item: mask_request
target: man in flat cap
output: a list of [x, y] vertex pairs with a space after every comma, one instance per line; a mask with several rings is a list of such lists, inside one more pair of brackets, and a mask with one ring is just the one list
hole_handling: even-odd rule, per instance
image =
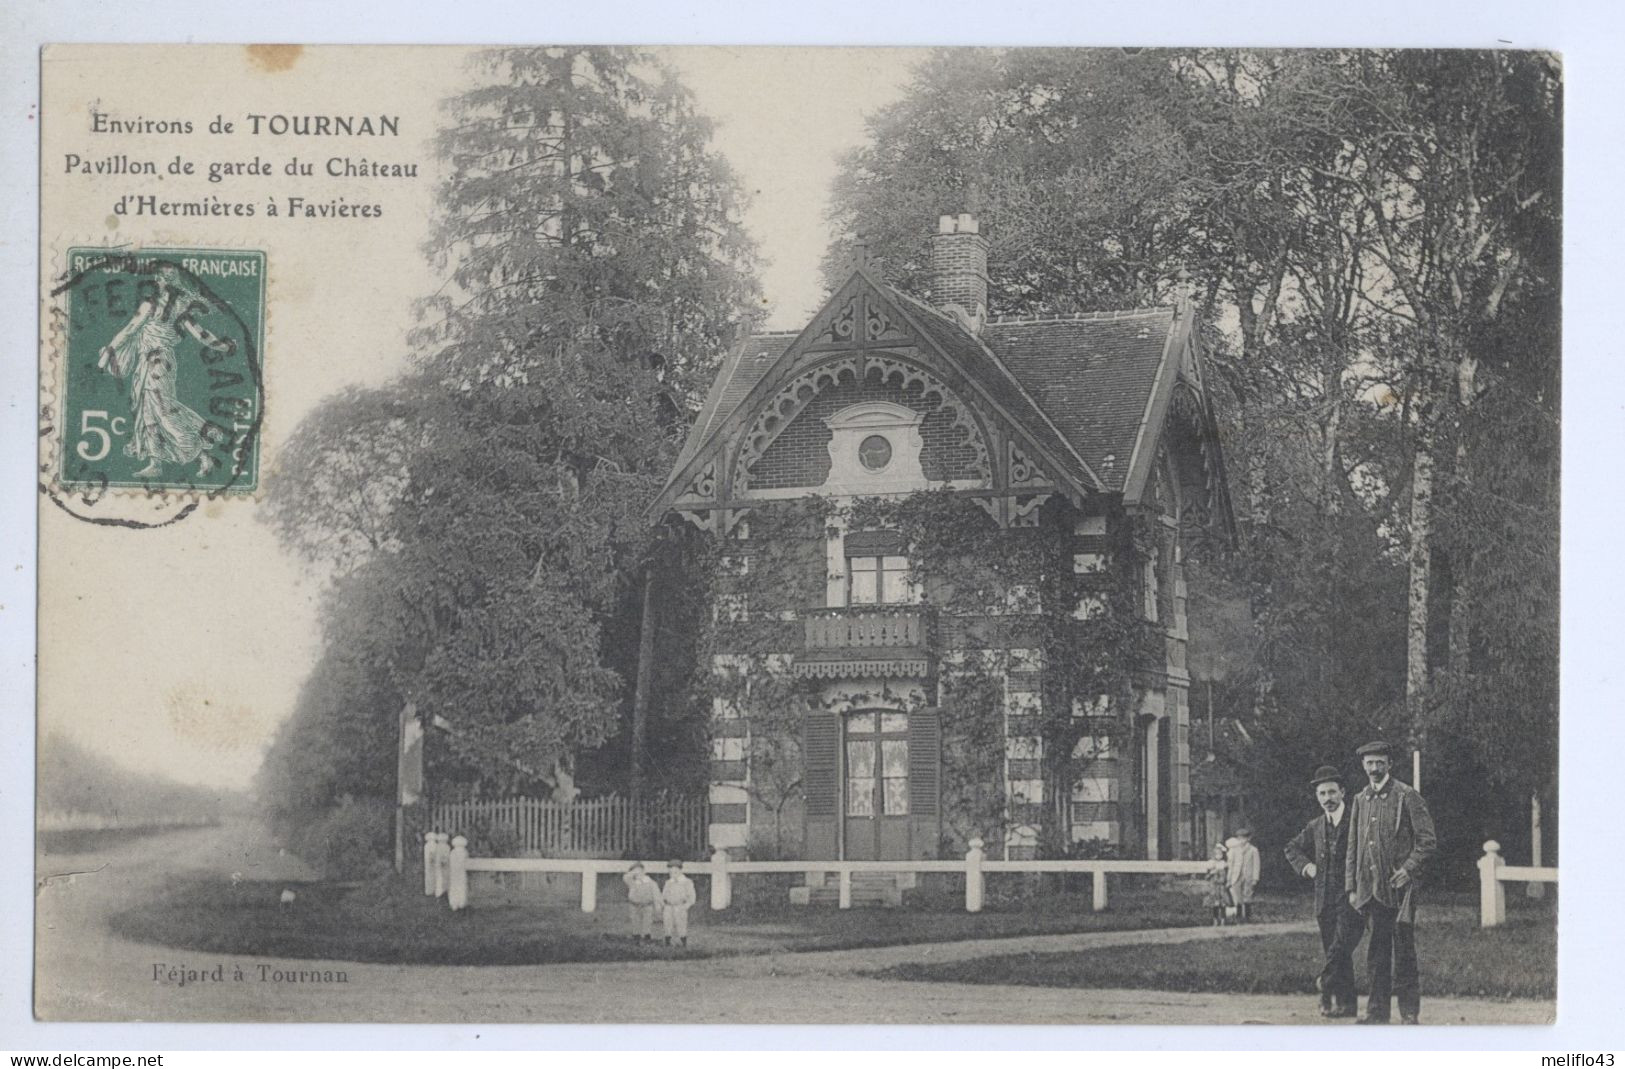
[[1364, 917], [1351, 906], [1344, 888], [1350, 824], [1341, 775], [1335, 767], [1323, 765], [1316, 770], [1309, 785], [1321, 810], [1285, 847], [1286, 858], [1300, 876], [1313, 879], [1316, 918], [1326, 959], [1315, 984], [1320, 994], [1320, 1015], [1337, 1018], [1354, 1017], [1357, 1012], [1357, 997], [1352, 956], [1364, 932]]
[[1397, 998], [1403, 1023], [1419, 1024], [1420, 992], [1414, 937], [1418, 875], [1437, 849], [1433, 821], [1419, 793], [1390, 776], [1392, 749], [1384, 742], [1372, 742], [1357, 750], [1370, 783], [1353, 798], [1344, 882], [1350, 905], [1364, 914], [1371, 931], [1367, 957], [1369, 991], [1366, 1013], [1358, 1023], [1377, 1024], [1389, 1022], [1391, 998]]

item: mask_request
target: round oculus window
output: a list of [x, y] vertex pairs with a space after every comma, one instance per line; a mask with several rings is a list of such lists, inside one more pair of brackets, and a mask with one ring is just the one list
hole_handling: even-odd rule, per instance
[[880, 435], [870, 435], [861, 442], [858, 448], [859, 459], [863, 466], [870, 471], [880, 471], [887, 467], [892, 457], [892, 447], [887, 439]]

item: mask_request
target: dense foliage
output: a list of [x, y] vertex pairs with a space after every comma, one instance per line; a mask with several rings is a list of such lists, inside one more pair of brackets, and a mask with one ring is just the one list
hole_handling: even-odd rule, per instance
[[[793, 675], [783, 655], [803, 641], [799, 616], [826, 604], [824, 551], [831, 526], [898, 532], [927, 618], [926, 650], [939, 667], [941, 690], [922, 694], [879, 680], [870, 682], [875, 705], [908, 709], [934, 704], [942, 719], [942, 856], [960, 856], [974, 836], [997, 845], [1011, 821], [1039, 828], [1051, 849], [1063, 849], [1066, 792], [1057, 791], [1012, 813], [1004, 793], [1005, 715], [1027, 715], [1026, 709], [1008, 709], [1007, 678], [1044, 672], [1027, 735], [1042, 738], [1045, 782], [1074, 783], [1094, 756], [1077, 745], [1086, 735], [1122, 741], [1132, 734], [1130, 694], [1135, 670], [1162, 663], [1161, 639], [1140, 619], [1136, 563], [1143, 553], [1129, 524], [1107, 570], [1080, 574], [1074, 567], [1073, 513], [1060, 499], [1047, 506], [1040, 526], [1002, 529], [973, 501], [950, 492], [932, 491], [901, 497], [862, 498], [839, 504], [815, 497], [757, 508], [727, 539], [693, 538], [684, 570], [700, 587], [690, 597], [712, 611], [685, 620], [696, 632], [695, 671], [684, 700], [669, 705], [697, 724], [723, 710], [749, 719], [750, 795], [765, 817], [754, 820], [753, 856], [798, 856], [801, 828], [803, 719], [828, 698], [824, 680]], [[837, 700], [862, 704], [865, 695], [843, 687]], [[1083, 706], [1099, 711], [1097, 716], [1073, 716]]]
[[[919, 69], [906, 97], [870, 120], [870, 142], [846, 158], [831, 218], [869, 240], [884, 274], [918, 293], [929, 289], [927, 241], [937, 214], [975, 210], [990, 241], [990, 302], [994, 314], [1068, 312], [1166, 302], [1188, 276], [1202, 314], [1242, 533], [1240, 553], [1194, 565], [1192, 627], [1199, 691], [1211, 683], [1220, 717], [1243, 722], [1255, 744], [1229, 756], [1245, 768], [1267, 837], [1283, 834], [1304, 810], [1303, 775], [1322, 760], [1348, 766], [1351, 743], [1377, 732], [1422, 747], [1425, 789], [1448, 811], [1442, 823], [1458, 867], [1488, 832], [1519, 849], [1531, 791], [1553, 800], [1556, 778], [1559, 407], [1558, 305], [1562, 79], [1554, 58], [1540, 53], [1376, 50], [1346, 52], [1029, 50], [939, 52]], [[1251, 628], [1234, 628], [1232, 606], [1243, 606]]]
[[428, 254], [446, 281], [421, 307], [412, 368], [395, 384], [336, 395], [305, 421], [282, 456], [269, 501], [270, 521], [286, 544], [335, 577], [324, 608], [325, 653], [267, 762], [262, 786], [276, 808], [302, 812], [355, 795], [391, 796], [398, 717], [404, 703], [451, 726], [431, 733], [431, 779], [445, 791], [574, 790], [577, 753], [598, 747], [618, 732], [635, 666], [639, 578], [653, 546], [644, 512], [675, 454], [692, 385], [703, 388], [716, 358], [755, 307], [752, 250], [738, 223], [737, 190], [724, 162], [707, 148], [710, 128], [672, 73], [646, 54], [621, 47], [493, 50], [476, 57], [475, 88], [450, 101], [437, 150], [447, 166]]
[[[1550, 55], [1519, 53], [1028, 50], [939, 51], [842, 166], [831, 216], [839, 228], [864, 235], [887, 279], [927, 295], [927, 239], [939, 214], [975, 210], [990, 241], [990, 303], [995, 314], [1069, 312], [1165, 302], [1179, 289], [1196, 302], [1241, 533], [1235, 553], [1189, 542], [1192, 662], [1199, 711], [1246, 730], [1212, 735], [1247, 783], [1261, 842], [1280, 841], [1306, 811], [1305, 775], [1376, 733], [1422, 747], [1425, 785], [1456, 868], [1491, 834], [1519, 857], [1530, 794], [1556, 801], [1561, 75]], [[743, 700], [787, 729], [751, 734], [755, 799], [777, 815], [774, 850], [795, 821], [800, 765], [794, 720], [807, 694], [787, 673], [712, 674], [717, 651], [765, 657], [789, 646], [778, 611], [821, 602], [782, 576], [818, 581], [825, 503], [753, 512], [750, 548], [685, 533], [654, 545], [642, 512], [671, 461], [691, 397], [753, 303], [751, 251], [737, 225], [734, 186], [683, 90], [648, 57], [625, 49], [568, 48], [484, 53], [479, 86], [450, 103], [440, 150], [449, 167], [430, 253], [447, 282], [424, 306], [413, 370], [390, 386], [338, 395], [313, 414], [281, 457], [269, 513], [284, 542], [336, 576], [326, 612], [326, 650], [266, 768], [265, 785], [278, 804], [330, 806], [347, 794], [388, 792], [398, 709], [407, 700], [456, 724], [431, 753], [441, 780], [491, 791], [621, 775], [615, 756], [577, 763], [627, 718], [644, 573], [664, 607], [646, 742], [669, 786], [697, 786], [706, 718], [718, 698]], [[927, 496], [855, 505], [857, 521], [899, 527], [940, 611], [1022, 588], [1053, 609], [1084, 594], [1051, 533], [992, 532], [978, 512]], [[1046, 773], [1064, 779], [1077, 739], [1071, 704], [1121, 694], [1139, 616], [1104, 588], [1099, 618], [1034, 613], [1053, 689], [1044, 695]], [[971, 708], [989, 709], [1000, 665], [945, 674], [947, 781], [971, 813], [996, 809]], [[718, 589], [685, 587], [683, 576], [715, 577]]]

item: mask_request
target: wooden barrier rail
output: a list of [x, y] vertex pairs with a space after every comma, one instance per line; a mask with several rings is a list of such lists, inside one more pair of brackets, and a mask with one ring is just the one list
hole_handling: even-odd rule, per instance
[[[966, 911], [981, 911], [987, 872], [1088, 873], [1092, 875], [1092, 908], [1098, 912], [1108, 906], [1107, 876], [1111, 873], [1134, 874], [1206, 875], [1212, 862], [1203, 861], [1064, 860], [1003, 861], [986, 859], [981, 839], [972, 839], [965, 860], [855, 861], [733, 861], [720, 849], [706, 862], [684, 863], [684, 872], [711, 875], [711, 909], [720, 911], [730, 906], [733, 877], [757, 873], [838, 874], [839, 908], [850, 908], [853, 873], [954, 873], [966, 876]], [[595, 911], [597, 876], [607, 873], [622, 874], [632, 866], [632, 861], [602, 858], [469, 858], [466, 838], [433, 832], [425, 834], [425, 894], [445, 896], [451, 908], [458, 911], [468, 904], [468, 872], [530, 872], [573, 873], [581, 876], [580, 908], [586, 913]], [[664, 861], [644, 861], [644, 867], [651, 875], [668, 871]]]
[[611, 856], [660, 844], [660, 848], [680, 848], [686, 852], [702, 848], [706, 841], [707, 809], [705, 799], [658, 796], [633, 803], [631, 799], [612, 795], [601, 798], [565, 803], [522, 797], [434, 803], [427, 813], [428, 826], [455, 835], [472, 836], [480, 827], [509, 837], [516, 849], [536, 851], [574, 851]]
[[1507, 865], [1500, 856], [1501, 844], [1492, 840], [1484, 844], [1484, 855], [1477, 863], [1480, 874], [1480, 887], [1481, 927], [1493, 927], [1506, 922], [1505, 882], [1538, 883], [1557, 883], [1558, 869], [1554, 867], [1520, 866]]

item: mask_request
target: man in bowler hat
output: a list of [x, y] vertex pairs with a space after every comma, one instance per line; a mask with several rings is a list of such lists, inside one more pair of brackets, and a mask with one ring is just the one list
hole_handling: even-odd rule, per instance
[[1432, 817], [1418, 792], [1390, 776], [1392, 748], [1384, 742], [1371, 742], [1357, 750], [1369, 782], [1353, 799], [1344, 879], [1350, 905], [1362, 913], [1371, 926], [1368, 953], [1369, 994], [1363, 1024], [1389, 1023], [1392, 999], [1397, 999], [1403, 1024], [1419, 1024], [1420, 994], [1414, 935], [1418, 876], [1437, 848]]
[[1334, 767], [1323, 765], [1316, 770], [1309, 785], [1322, 812], [1315, 817], [1284, 847], [1287, 860], [1300, 876], [1313, 879], [1315, 914], [1326, 960], [1315, 984], [1320, 994], [1319, 1012], [1322, 1016], [1337, 1018], [1354, 1017], [1357, 1013], [1357, 997], [1352, 956], [1364, 932], [1364, 918], [1350, 905], [1344, 888], [1350, 821], [1340, 774]]

